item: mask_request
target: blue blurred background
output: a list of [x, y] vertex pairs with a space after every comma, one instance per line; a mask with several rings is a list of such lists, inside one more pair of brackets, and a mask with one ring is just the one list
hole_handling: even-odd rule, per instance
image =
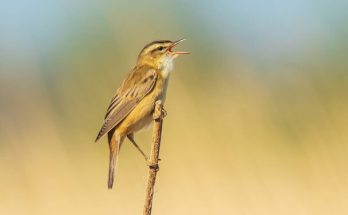
[[[133, 67], [138, 53], [144, 45], [154, 40], [188, 38], [178, 49], [193, 53], [177, 60], [175, 70], [172, 75], [166, 105], [168, 115], [165, 119], [161, 152], [161, 170], [158, 175], [153, 210], [154, 214], [333, 214], [348, 214], [348, 81], [348, 2], [342, 0], [226, 1], [166, 1], [152, 0], [141, 2], [82, 0], [71, 1], [3, 0], [0, 4], [0, 167], [1, 179], [0, 214], [140, 214], [142, 210], [147, 172], [142, 158], [130, 144], [124, 144], [119, 160], [118, 175], [114, 190], [108, 191], [106, 185], [108, 149], [105, 139], [99, 145], [93, 142], [100, 126], [109, 101], [127, 72]], [[140, 145], [148, 151], [152, 132], [148, 130], [136, 136]]]

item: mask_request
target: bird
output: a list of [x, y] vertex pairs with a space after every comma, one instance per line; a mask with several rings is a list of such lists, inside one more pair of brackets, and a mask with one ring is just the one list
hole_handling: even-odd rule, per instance
[[152, 116], [155, 106], [157, 100], [165, 101], [168, 83], [173, 66], [174, 59], [183, 54], [189, 54], [189, 52], [177, 51], [172, 50], [174, 47], [186, 39], [181, 39], [176, 41], [164, 40], [153, 41], [145, 46], [138, 55], [136, 64], [126, 77], [111, 100], [109, 105], [101, 128], [95, 140], [95, 143], [107, 133], [109, 148], [109, 160], [108, 183], [108, 189], [112, 189], [114, 183], [115, 173], [115, 169], [120, 149], [126, 136], [147, 161], [148, 160], [146, 155], [137, 144], [134, 139], [134, 134], [150, 125], [152, 121]]

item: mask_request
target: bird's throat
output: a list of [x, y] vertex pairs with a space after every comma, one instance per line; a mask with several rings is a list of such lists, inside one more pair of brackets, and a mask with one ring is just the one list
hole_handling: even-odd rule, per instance
[[174, 61], [174, 59], [170, 57], [165, 57], [162, 63], [161, 64], [161, 69], [160, 67], [162, 77], [166, 79], [167, 78], [168, 78], [170, 74], [174, 67], [173, 59]]

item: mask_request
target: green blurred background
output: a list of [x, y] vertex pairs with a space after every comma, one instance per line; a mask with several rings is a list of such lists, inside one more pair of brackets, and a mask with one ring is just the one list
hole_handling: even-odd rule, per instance
[[[177, 60], [176, 68], [172, 74], [166, 104], [168, 115], [165, 119], [161, 152], [161, 169], [158, 175], [154, 203], [153, 214], [243, 214], [308, 215], [348, 214], [348, 74], [348, 1], [324, 0], [207, 1], [175, 1], [170, 2], [149, 0], [141, 2], [82, 0], [71, 1], [31, 0], [1, 0], [0, 8], [0, 214], [141, 214], [143, 205], [147, 173], [146, 166], [141, 156], [129, 142], [124, 143], [120, 156], [115, 190], [107, 190], [108, 147], [104, 138], [99, 145], [93, 142], [101, 125], [106, 108], [115, 90], [135, 62], [137, 54], [146, 43], [159, 39], [187, 39], [178, 49], [193, 53]], [[151, 130], [137, 134], [138, 143], [148, 151], [151, 141]]]

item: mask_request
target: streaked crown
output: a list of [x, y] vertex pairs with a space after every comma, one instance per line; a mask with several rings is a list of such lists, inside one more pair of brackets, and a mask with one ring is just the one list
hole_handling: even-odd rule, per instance
[[173, 42], [169, 40], [158, 40], [160, 41], [155, 41], [148, 44], [143, 48], [139, 54], [138, 59], [143, 57], [146, 56], [150, 56], [154, 57], [158, 55], [163, 54], [173, 45]]

